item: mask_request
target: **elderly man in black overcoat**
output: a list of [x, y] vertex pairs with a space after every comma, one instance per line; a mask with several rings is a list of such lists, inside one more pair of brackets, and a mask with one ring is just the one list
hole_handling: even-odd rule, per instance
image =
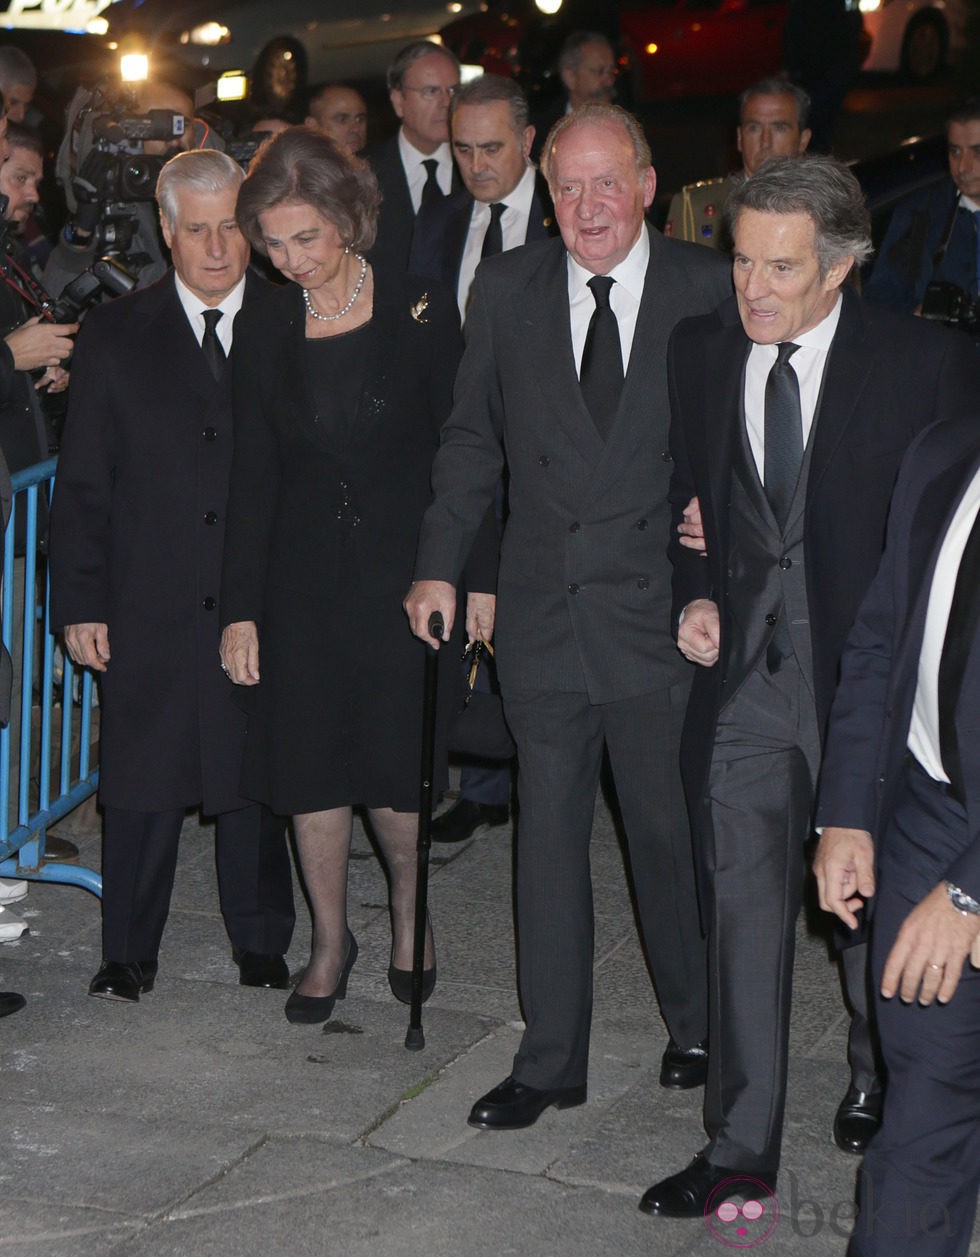
[[91, 311], [73, 365], [72, 394], [56, 484], [51, 530], [51, 623], [62, 627], [71, 658], [101, 674], [100, 799], [104, 809], [103, 886], [103, 961], [89, 994], [132, 1001], [152, 988], [172, 889], [181, 824], [191, 806], [217, 817], [216, 848], [221, 907], [242, 984], [283, 988], [289, 983], [284, 959], [294, 922], [290, 865], [282, 821], [237, 794], [245, 721], [219, 663], [219, 581], [232, 442], [231, 389], [229, 364], [234, 318], [243, 301], [260, 300], [262, 283], [246, 273], [250, 250], [234, 219], [241, 170], [230, 158], [211, 149], [178, 155], [163, 169], [157, 191], [163, 232], [174, 267], [158, 284]]

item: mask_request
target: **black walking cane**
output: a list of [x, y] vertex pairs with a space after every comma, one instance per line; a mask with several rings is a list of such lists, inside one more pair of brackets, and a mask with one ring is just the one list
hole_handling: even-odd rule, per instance
[[[438, 661], [437, 649], [426, 643], [425, 650], [421, 760], [421, 784], [418, 826], [413, 956], [409, 1026], [405, 1041], [406, 1050], [418, 1051], [426, 1047], [422, 1023], [422, 993], [427, 914], [428, 873], [431, 838]], [[428, 624], [429, 637], [441, 641], [445, 623], [439, 611], [431, 613]]]

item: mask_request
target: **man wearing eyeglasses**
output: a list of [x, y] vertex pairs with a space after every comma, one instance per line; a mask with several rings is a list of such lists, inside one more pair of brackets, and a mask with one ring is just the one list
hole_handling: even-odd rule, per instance
[[386, 73], [391, 104], [402, 124], [396, 135], [364, 152], [376, 175], [383, 196], [376, 242], [371, 252], [371, 262], [383, 269], [407, 270], [415, 218], [421, 206], [461, 188], [453, 163], [449, 140], [449, 103], [460, 81], [459, 63], [449, 51], [432, 41], [421, 40], [400, 50]]

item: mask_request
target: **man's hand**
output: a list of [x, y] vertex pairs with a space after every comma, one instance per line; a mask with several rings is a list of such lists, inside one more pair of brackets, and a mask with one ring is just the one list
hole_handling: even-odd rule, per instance
[[253, 620], [228, 624], [223, 631], [219, 649], [221, 663], [230, 679], [236, 684], [247, 686], [258, 684], [260, 679], [259, 664], [259, 642], [257, 626]]
[[71, 658], [75, 664], [89, 667], [98, 672], [106, 672], [110, 657], [108, 629], [107, 624], [92, 622], [65, 626], [64, 631], [65, 644]]
[[15, 370], [26, 371], [57, 366], [72, 354], [73, 348], [72, 336], [78, 331], [79, 324], [52, 324], [36, 316], [3, 337], [13, 356]]
[[[438, 650], [438, 640], [429, 636], [428, 626], [430, 618], [435, 611], [441, 612], [444, 623], [443, 639], [448, 642], [455, 617], [456, 597], [455, 587], [447, 582], [435, 580], [422, 580], [413, 583], [403, 603], [413, 633], [427, 644]], [[469, 622], [469, 606], [466, 616]]]
[[980, 916], [962, 913], [951, 905], [944, 883], [940, 883], [916, 906], [905, 920], [886, 961], [881, 986], [882, 996], [890, 999], [897, 992], [906, 1004], [918, 999], [919, 1004], [930, 1005], [934, 999], [943, 1005], [951, 999], [958, 985], [966, 958], [972, 955], [980, 935]]
[[37, 390], [47, 389], [49, 394], [56, 394], [66, 390], [70, 381], [70, 372], [61, 366], [52, 366], [47, 368], [43, 375], [36, 382], [35, 386]]
[[700, 509], [699, 498], [694, 495], [683, 511], [683, 521], [677, 528], [681, 546], [694, 550], [704, 555], [706, 551], [703, 527]]
[[712, 666], [719, 658], [720, 624], [717, 604], [707, 599], [697, 599], [688, 604], [684, 611], [678, 633], [678, 648], [689, 661], [704, 666]]
[[490, 642], [493, 636], [495, 619], [495, 595], [482, 593], [469, 593], [467, 597], [466, 616], [466, 628], [468, 644], [478, 640], [486, 643]]
[[856, 913], [875, 892], [873, 842], [869, 832], [857, 829], [826, 827], [820, 838], [813, 865], [818, 885], [820, 906], [824, 910], [835, 914], [852, 929], [857, 928], [859, 923]]

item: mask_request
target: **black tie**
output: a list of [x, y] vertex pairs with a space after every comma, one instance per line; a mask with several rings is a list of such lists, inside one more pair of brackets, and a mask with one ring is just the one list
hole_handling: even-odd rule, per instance
[[506, 206], [503, 202], [490, 204], [490, 222], [487, 228], [482, 246], [481, 259], [498, 254], [503, 251], [503, 243], [501, 218]]
[[202, 342], [202, 349], [209, 367], [215, 379], [221, 380], [226, 360], [226, 356], [220, 340], [217, 335], [216, 326], [218, 322], [223, 316], [223, 312], [217, 308], [203, 311], [205, 330]]
[[591, 317], [583, 352], [580, 374], [580, 383], [584, 399], [602, 439], [607, 437], [617, 410], [624, 379], [621, 343], [617, 318], [610, 305], [610, 291], [615, 280], [607, 276], [595, 276], [587, 282], [594, 296], [596, 308]]
[[771, 369], [766, 382], [764, 406], [764, 474], [765, 492], [780, 528], [784, 528], [795, 491], [803, 456], [802, 414], [798, 378], [789, 360], [799, 347], [790, 341], [778, 345], [777, 359]]
[[957, 575], [938, 672], [938, 716], [941, 759], [956, 797], [964, 800], [963, 780], [955, 722], [956, 709], [980, 611], [980, 514], [979, 512], [966, 543]]
[[434, 157], [423, 161], [422, 165], [426, 168], [427, 174], [426, 181], [423, 186], [421, 200], [422, 205], [442, 199], [444, 195], [437, 178], [438, 162]]

